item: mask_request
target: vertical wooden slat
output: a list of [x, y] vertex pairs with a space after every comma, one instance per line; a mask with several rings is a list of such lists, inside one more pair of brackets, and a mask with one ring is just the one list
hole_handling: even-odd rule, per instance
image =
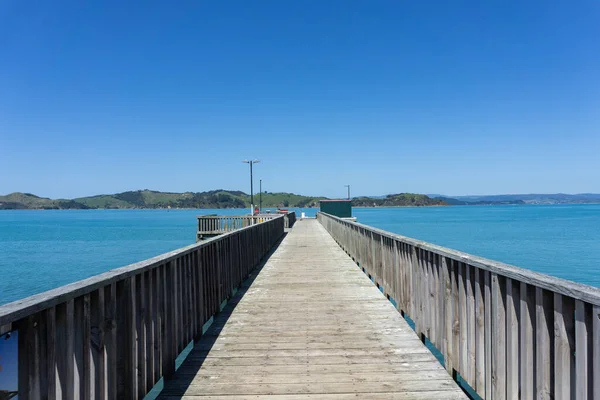
[[520, 378], [521, 400], [533, 400], [535, 391], [535, 376], [534, 372], [535, 352], [534, 336], [535, 318], [535, 295], [534, 288], [524, 282], [520, 282], [520, 352], [519, 356], [520, 360]]
[[432, 263], [432, 253], [428, 251], [424, 252], [426, 270], [425, 279], [426, 279], [424, 292], [425, 298], [427, 326], [427, 332], [426, 330], [427, 337], [431, 342], [435, 342], [435, 334], [434, 317], [433, 319], [434, 311], [434, 306], [435, 304], [433, 300], [434, 299], [433, 286], [434, 281]]
[[[416, 285], [417, 279], [418, 263], [417, 254], [417, 250], [414, 246], [410, 246], [410, 271], [409, 280], [408, 284], [410, 285], [410, 297], [409, 295], [410, 302], [409, 309], [407, 310], [411, 317], [415, 318], [415, 322], [416, 324], [417, 304], [414, 293], [415, 294], [418, 289]], [[420, 328], [416, 327], [417, 333], [419, 333], [419, 329]]]
[[436, 322], [437, 326], [437, 345], [438, 349], [443, 351], [445, 332], [444, 322], [445, 320], [445, 307], [444, 303], [445, 295], [445, 285], [443, 273], [441, 263], [442, 256], [437, 254], [435, 259], [436, 273], [436, 286], [437, 300], [436, 304], [437, 310], [437, 318]]
[[442, 256], [441, 258], [442, 264], [442, 271], [444, 278], [445, 294], [445, 299], [444, 303], [445, 309], [445, 319], [444, 324], [445, 330], [444, 347], [444, 353], [445, 367], [448, 372], [452, 374], [454, 367], [453, 361], [454, 357], [453, 352], [453, 330], [454, 318], [453, 314], [454, 310], [453, 303], [451, 270], [451, 266], [448, 262], [446, 257]]
[[485, 395], [484, 399], [492, 399], [492, 348], [494, 339], [492, 329], [492, 291], [491, 272], [484, 270], [484, 291], [485, 313], [484, 317], [485, 319]]
[[513, 281], [512, 279], [506, 278], [506, 384], [507, 398], [512, 399], [518, 399], [519, 395], [519, 327], [520, 289], [518, 282]]
[[136, 285], [136, 277], [133, 276], [118, 282], [117, 287], [117, 355], [117, 397], [120, 399], [133, 399], [138, 397], [138, 359], [137, 332]]
[[462, 365], [461, 360], [461, 347], [460, 328], [459, 324], [460, 318], [459, 285], [459, 262], [450, 259], [451, 284], [452, 286], [452, 294], [451, 305], [453, 309], [452, 314], [453, 318], [452, 325], [452, 336], [453, 344], [452, 342], [453, 358], [452, 363], [455, 370], [459, 372]]
[[104, 288], [105, 306], [105, 346], [106, 368], [105, 372], [106, 378], [106, 398], [112, 399], [117, 397], [117, 352], [118, 348], [117, 333], [117, 284], [113, 283]]
[[46, 317], [46, 344], [47, 348], [46, 365], [46, 392], [49, 400], [56, 399], [56, 379], [57, 375], [56, 354], [56, 307], [51, 307], [45, 311]]
[[193, 341], [194, 334], [193, 330], [194, 328], [193, 317], [194, 313], [193, 308], [193, 283], [192, 272], [193, 268], [192, 263], [192, 256], [190, 252], [185, 256], [186, 264], [186, 280], [187, 288], [186, 292], [187, 298], [186, 297], [187, 307], [186, 307], [188, 316], [187, 319], [186, 341], [186, 345]]
[[551, 293], [541, 288], [536, 287], [536, 352], [536, 395], [538, 399], [553, 399], [554, 387], [552, 370], [554, 370], [553, 362], [554, 362], [553, 352], [554, 348], [553, 343], [553, 297]]
[[467, 297], [467, 324], [468, 328], [467, 339], [468, 359], [467, 374], [465, 378], [471, 387], [475, 388], [476, 384], [476, 315], [474, 291], [474, 272], [475, 268], [467, 264], [466, 263], [465, 270]]
[[592, 327], [592, 307], [588, 304], [580, 300], [575, 300], [575, 332], [576, 354], [575, 358], [576, 378], [576, 399], [580, 400], [592, 398], [592, 387], [591, 383], [593, 382], [592, 373], [591, 359], [593, 355], [592, 348], [592, 336], [593, 332]]
[[592, 353], [593, 361], [592, 369], [593, 389], [593, 394], [592, 398], [596, 399], [600, 399], [600, 305], [593, 305], [593, 313], [592, 317], [593, 321], [593, 344], [592, 342], [593, 349]]
[[183, 350], [184, 346], [185, 337], [184, 336], [185, 332], [183, 328], [184, 326], [184, 321], [183, 298], [184, 293], [183, 286], [184, 288], [183, 275], [183, 261], [181, 257], [179, 257], [175, 260], [176, 276], [175, 292], [176, 296], [176, 333], [177, 337], [176, 356]]
[[34, 314], [26, 317], [18, 323], [18, 383], [19, 399], [39, 399], [41, 395], [40, 368], [40, 337], [38, 328], [38, 324], [40, 319], [40, 314]]
[[106, 377], [105, 336], [105, 289], [101, 288], [91, 293], [90, 301], [91, 319], [91, 353], [92, 369], [91, 373], [93, 380], [92, 394], [95, 399], [107, 399], [107, 393]]
[[71, 299], [64, 303], [60, 304], [56, 307], [56, 347], [58, 350], [56, 354], [57, 372], [56, 389], [56, 399], [70, 399], [74, 398], [74, 363], [75, 363], [73, 351], [74, 334], [74, 300]]
[[575, 381], [575, 338], [574, 340], [575, 327], [574, 302], [572, 298], [556, 293], [554, 293], [554, 351], [555, 355], [554, 372], [555, 380], [554, 384], [555, 390], [555, 397], [558, 399], [569, 399], [574, 397]]
[[146, 298], [144, 322], [145, 320], [146, 358], [145, 365], [146, 373], [145, 393], [148, 393], [154, 385], [154, 362], [155, 364], [154, 351], [155, 339], [154, 326], [157, 315], [156, 310], [154, 306], [155, 298], [153, 279], [153, 273], [155, 269], [145, 272], [145, 290], [144, 297]]
[[158, 382], [162, 375], [162, 335], [164, 316], [164, 293], [162, 287], [164, 280], [164, 265], [161, 265], [153, 270], [154, 275], [153, 279], [155, 298], [153, 302], [153, 312], [155, 316], [154, 327], [154, 367], [153, 371], [154, 377], [154, 385]]
[[197, 283], [197, 276], [198, 272], [197, 263], [197, 257], [196, 259], [197, 252], [193, 251], [195, 252], [190, 253], [191, 267], [191, 276], [190, 280], [191, 290], [191, 325], [192, 335], [191, 340], [195, 342], [195, 341], [198, 336], [198, 330], [197, 332], [198, 323], [197, 321], [199, 317], [198, 314], [197, 302], [197, 298], [199, 290]]
[[468, 378], [468, 366], [469, 360], [467, 334], [468, 329], [467, 314], [467, 297], [465, 281], [465, 264], [459, 262], [457, 265], [458, 278], [459, 320], [459, 334], [460, 340], [459, 344], [460, 348], [459, 357], [460, 362], [459, 367], [459, 372], [464, 378]]
[[474, 388], [481, 397], [485, 396], [485, 360], [486, 356], [485, 349], [485, 320], [484, 285], [484, 281], [482, 278], [482, 274], [484, 271], [474, 267], [475, 308], [476, 330], [476, 339], [475, 344], [476, 350], [475, 373], [475, 386]]
[[145, 273], [140, 273], [135, 278], [136, 309], [135, 318], [135, 330], [137, 334], [137, 398], [143, 398], [146, 392], [147, 372], [146, 374], [147, 360], [146, 353], [147, 349], [146, 342], [146, 325], [145, 321], [146, 317], [146, 286]]
[[191, 271], [190, 258], [188, 253], [182, 257], [184, 264], [184, 288], [185, 320], [185, 325], [184, 332], [185, 336], [184, 347], [191, 341], [193, 337], [192, 332], [192, 326], [191, 321], [192, 317], [191, 308], [191, 300], [190, 302], [191, 295], [190, 291], [191, 289]]
[[492, 330], [493, 336], [492, 361], [492, 393], [493, 399], [506, 399], [506, 325], [505, 284], [505, 279], [492, 272], [491, 276], [492, 284]]
[[175, 359], [177, 354], [176, 347], [176, 337], [177, 333], [176, 320], [176, 295], [175, 291], [177, 279], [176, 276], [176, 269], [173, 261], [166, 264], [165, 269], [165, 278], [163, 288], [163, 292], [165, 300], [164, 318], [165, 322], [164, 328], [162, 332], [162, 347], [163, 351], [162, 360], [162, 371], [164, 379], [169, 379], [175, 373]]
[[74, 354], [75, 358], [74, 371], [74, 395], [76, 399], [86, 399], [91, 397], [91, 384], [90, 380], [91, 374], [91, 351], [90, 347], [91, 341], [90, 299], [90, 294], [85, 295], [75, 299], [74, 309], [75, 313], [74, 322]]

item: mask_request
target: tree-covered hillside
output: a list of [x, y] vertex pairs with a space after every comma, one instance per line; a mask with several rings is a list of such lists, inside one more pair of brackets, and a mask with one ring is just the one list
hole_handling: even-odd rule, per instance
[[433, 199], [425, 195], [409, 193], [402, 193], [398, 194], [387, 195], [385, 198], [378, 198], [362, 197], [354, 198], [352, 201], [353, 206], [360, 207], [386, 207], [409, 206], [427, 206], [448, 205], [448, 203], [442, 200], [437, 199]]
[[[139, 190], [107, 195], [100, 195], [78, 198], [71, 200], [54, 200], [47, 198], [43, 198], [27, 193], [15, 193], [5, 196], [0, 196], [0, 209], [122, 209], [145, 208], [155, 209], [164, 208], [210, 208], [214, 209], [229, 208], [249, 208], [251, 196], [241, 191], [217, 190], [202, 192], [173, 193], [148, 190]], [[263, 192], [262, 197], [262, 208], [295, 207], [318, 207], [318, 201], [325, 197], [318, 197], [304, 196], [291, 193], [279, 193]], [[260, 199], [260, 194], [254, 194], [254, 203], [258, 206]]]

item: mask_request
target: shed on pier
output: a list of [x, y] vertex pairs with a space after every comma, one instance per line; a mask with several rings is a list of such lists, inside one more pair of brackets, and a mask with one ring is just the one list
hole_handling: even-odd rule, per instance
[[351, 200], [320, 200], [320, 211], [340, 218], [352, 218], [352, 205]]

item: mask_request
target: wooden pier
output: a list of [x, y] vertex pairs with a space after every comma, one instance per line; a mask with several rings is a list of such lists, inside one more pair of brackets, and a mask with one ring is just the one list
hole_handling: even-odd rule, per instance
[[[18, 399], [142, 399], [162, 378], [166, 382], [160, 398], [249, 399], [466, 399], [457, 382], [485, 400], [527, 399], [600, 399], [600, 289], [560, 279], [423, 242], [319, 212], [316, 219], [295, 220], [295, 214], [275, 216], [177, 250], [0, 307], [0, 335], [18, 335]], [[194, 346], [178, 370], [175, 361], [186, 347]], [[423, 342], [438, 348], [443, 362], [438, 362]], [[416, 323], [413, 331], [404, 316]]]
[[163, 391], [162, 399], [203, 396], [213, 399], [237, 398], [294, 399], [304, 398], [333, 399], [361, 398], [376, 399], [466, 399], [465, 395], [388, 300], [335, 242], [315, 218], [298, 221], [266, 263], [221, 314], [195, 347]]
[[243, 228], [273, 219], [283, 215], [284, 224], [284, 228], [291, 228], [295, 222], [296, 218], [295, 212], [284, 212], [286, 213], [262, 214], [253, 215], [233, 216], [203, 215], [197, 217], [198, 223], [198, 229], [196, 235], [196, 242], [217, 236]]

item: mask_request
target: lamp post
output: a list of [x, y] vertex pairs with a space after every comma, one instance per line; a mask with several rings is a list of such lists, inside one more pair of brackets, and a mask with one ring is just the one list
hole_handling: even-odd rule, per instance
[[345, 185], [343, 186], [347, 187], [347, 194], [348, 192], [347, 197], [349, 201], [350, 199], [350, 185]]
[[262, 213], [262, 179], [260, 179], [260, 187], [259, 204], [259, 213]]
[[261, 161], [257, 160], [243, 160], [242, 162], [250, 165], [250, 175], [251, 195], [251, 215], [254, 215], [254, 211], [253, 192], [253, 164], [259, 163]]

